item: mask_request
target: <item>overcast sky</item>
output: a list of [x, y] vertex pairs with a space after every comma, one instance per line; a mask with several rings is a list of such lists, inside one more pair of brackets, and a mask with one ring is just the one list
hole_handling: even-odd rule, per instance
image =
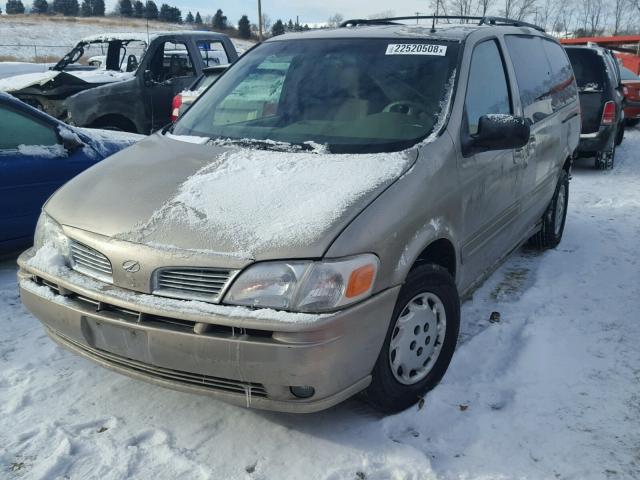
[[[335, 13], [340, 13], [346, 18], [360, 18], [381, 12], [391, 10], [397, 15], [411, 15], [418, 11], [430, 14], [430, 0], [397, 0], [392, 2], [386, 0], [262, 0], [262, 10], [274, 20], [280, 17], [284, 20], [293, 19], [298, 15], [301, 23], [310, 23], [323, 22]], [[167, 3], [179, 7], [185, 15], [187, 11], [191, 10], [195, 16], [195, 11], [200, 11], [202, 15], [214, 13], [218, 8], [222, 9], [228, 18], [230, 23], [236, 24], [242, 14], [247, 14], [252, 22], [257, 22], [257, 0], [155, 0], [158, 4]]]

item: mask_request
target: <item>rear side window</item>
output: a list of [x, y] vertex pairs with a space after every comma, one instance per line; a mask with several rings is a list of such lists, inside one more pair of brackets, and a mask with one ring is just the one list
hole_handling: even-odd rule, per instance
[[229, 60], [223, 45], [221, 42], [217, 41], [202, 40], [196, 42], [197, 46], [202, 58], [205, 67], [210, 67], [229, 64]]
[[492, 40], [478, 44], [473, 51], [465, 103], [469, 134], [476, 134], [478, 130], [479, 119], [484, 115], [491, 114], [511, 114], [510, 96], [502, 59], [497, 43]]
[[552, 108], [554, 112], [576, 99], [577, 91], [573, 69], [564, 49], [558, 44], [549, 40], [541, 39], [544, 51], [546, 55], [551, 69], [550, 74], [551, 87], [550, 93], [552, 104]]
[[[555, 68], [562, 70], [562, 64], [551, 49], [554, 44], [536, 37], [508, 35], [504, 37], [515, 70], [518, 87], [525, 118], [534, 123], [542, 120], [555, 111], [563, 105], [559, 100], [560, 95], [557, 90], [562, 86], [561, 74]], [[547, 52], [551, 52], [553, 60], [549, 60]], [[550, 61], [556, 66], [552, 68]], [[563, 80], [568, 81], [568, 77]]]
[[601, 56], [594, 51], [589, 49], [577, 48], [568, 48], [567, 52], [575, 74], [578, 87], [581, 92], [598, 91], [604, 90], [605, 86], [605, 75], [606, 71], [604, 62]]

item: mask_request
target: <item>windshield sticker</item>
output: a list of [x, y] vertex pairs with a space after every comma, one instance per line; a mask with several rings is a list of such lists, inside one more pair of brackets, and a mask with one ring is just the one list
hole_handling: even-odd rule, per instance
[[447, 46], [431, 44], [388, 44], [385, 55], [426, 55], [445, 56], [446, 54]]

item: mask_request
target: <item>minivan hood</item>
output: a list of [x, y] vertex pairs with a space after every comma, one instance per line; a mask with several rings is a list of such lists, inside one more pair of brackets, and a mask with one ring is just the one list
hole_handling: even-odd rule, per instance
[[193, 138], [169, 137], [157, 134], [93, 166], [65, 185], [48, 202], [45, 209], [59, 223], [116, 239], [168, 249], [207, 251], [220, 255], [259, 260], [282, 258], [319, 258], [354, 217], [413, 164], [417, 156], [416, 150], [394, 153], [355, 155], [268, 151], [197, 144]]

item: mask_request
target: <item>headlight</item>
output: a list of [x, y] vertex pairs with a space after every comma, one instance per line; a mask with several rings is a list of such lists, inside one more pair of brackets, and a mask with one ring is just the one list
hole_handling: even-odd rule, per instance
[[46, 245], [51, 245], [57, 252], [65, 257], [68, 256], [69, 246], [68, 239], [64, 233], [61, 226], [50, 217], [46, 213], [42, 212], [38, 220], [35, 231], [34, 240], [34, 249], [36, 252]]
[[225, 303], [230, 304], [279, 309], [304, 312], [320, 312], [333, 310], [359, 301], [371, 295], [379, 265], [379, 259], [371, 253], [345, 259], [316, 262], [309, 261], [269, 262], [259, 263], [248, 268], [236, 279], [225, 297]]

